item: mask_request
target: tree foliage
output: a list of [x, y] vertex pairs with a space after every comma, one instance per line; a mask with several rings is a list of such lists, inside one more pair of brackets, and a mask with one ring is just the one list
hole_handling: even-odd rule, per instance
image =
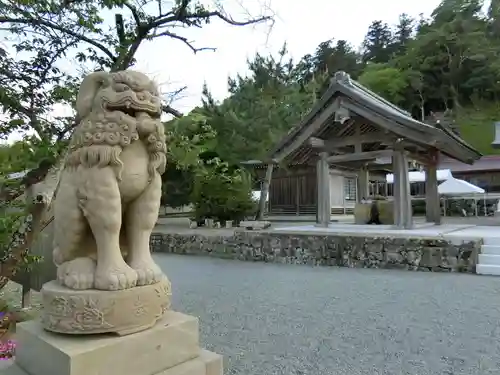
[[227, 162], [223, 162], [217, 155], [211, 155], [205, 159], [202, 167], [196, 169], [193, 180], [193, 187], [191, 195], [191, 201], [194, 206], [195, 217], [197, 221], [207, 218], [212, 218], [221, 223], [228, 221], [233, 221], [237, 224], [247, 216], [256, 213], [256, 203], [253, 199], [252, 194], [252, 182], [250, 174], [239, 166], [230, 166]]
[[[257, 55], [248, 61], [249, 74], [228, 79], [229, 96], [221, 102], [215, 101], [208, 86], [204, 88], [202, 106], [186, 116], [166, 124], [170, 145], [169, 163], [165, 177], [165, 200], [170, 206], [180, 205], [192, 200], [196, 185], [208, 170], [216, 171], [201, 162], [200, 156], [208, 151], [217, 153], [222, 165], [235, 165], [244, 160], [264, 159], [271, 148], [296, 125], [328, 87], [333, 73], [341, 69], [384, 97], [409, 111], [418, 119], [436, 118], [436, 112], [453, 116], [463, 137], [486, 154], [491, 152], [491, 122], [500, 117], [497, 103], [500, 93], [500, 1], [492, 0], [485, 13], [484, 2], [479, 0], [443, 0], [429, 18], [413, 18], [403, 13], [396, 25], [389, 25], [380, 20], [373, 21], [359, 50], [344, 40], [326, 40], [297, 61], [291, 59], [285, 44], [276, 56]], [[55, 117], [52, 111], [53, 105], [72, 105], [82, 74], [95, 69], [118, 70], [133, 66], [137, 50], [144, 41], [162, 37], [175, 39], [195, 52], [208, 48], [191, 43], [182, 33], [184, 27], [202, 27], [215, 18], [232, 25], [244, 25], [271, 20], [267, 14], [236, 22], [218, 6], [206, 7], [193, 0], [177, 0], [173, 3], [159, 0], [102, 0], [96, 1], [8, 0], [0, 4], [0, 27], [6, 36], [0, 46], [0, 104], [4, 116], [0, 117], [0, 138], [18, 132], [25, 135], [19, 144], [0, 150], [1, 175], [35, 166], [41, 160], [57, 160], [76, 121], [71, 111], [65, 116]], [[16, 197], [16, 188], [1, 189], [0, 198], [9, 202]], [[44, 177], [44, 168], [35, 168], [34, 179]], [[68, 60], [77, 66], [78, 71], [66, 69]], [[165, 111], [180, 116], [173, 108], [165, 105]]]
[[[41, 146], [53, 148], [55, 153], [60, 150], [54, 146], [64, 140], [77, 122], [72, 113], [63, 118], [53, 118], [51, 114], [54, 104], [74, 104], [76, 90], [82, 74], [94, 70], [122, 70], [134, 65], [137, 52], [142, 43], [159, 38], [170, 38], [178, 40], [195, 52], [211, 48], [204, 46], [196, 46], [179, 32], [184, 28], [202, 27], [217, 18], [230, 25], [243, 26], [272, 20], [270, 13], [239, 20], [234, 19], [217, 3], [210, 7], [195, 0], [176, 0], [172, 2], [161, 0], [87, 0], [81, 1], [25, 0], [23, 1], [8, 1], [0, 3], [0, 28], [7, 32], [5, 39], [6, 48], [0, 49], [0, 100], [7, 119], [0, 124], [0, 136], [5, 136], [17, 131], [30, 131], [35, 133]], [[78, 65], [80, 74], [63, 69], [64, 64], [72, 60]], [[164, 111], [179, 117], [180, 113], [166, 104]], [[114, 22], [109, 21], [114, 15]]]
[[[21, 269], [29, 270], [32, 266], [40, 261], [40, 257], [31, 255], [25, 243], [26, 235], [33, 225], [33, 217], [30, 212], [31, 206], [26, 204], [22, 197], [11, 200], [0, 200], [0, 290], [7, 284], [8, 280], [14, 276]], [[0, 145], [0, 186], [7, 197], [13, 195], [25, 185], [26, 180], [21, 173], [12, 173], [16, 168], [20, 160], [23, 160], [23, 154], [33, 154], [32, 150], [23, 142], [19, 142], [11, 146]]]
[[[43, 180], [51, 167], [60, 159], [70, 134], [79, 121], [71, 109], [75, 102], [78, 87], [84, 74], [96, 70], [117, 71], [134, 66], [137, 51], [144, 42], [160, 38], [169, 38], [177, 40], [195, 53], [211, 48], [207, 46], [198, 46], [182, 34], [187, 27], [202, 28], [213, 20], [217, 19], [229, 25], [242, 26], [272, 21], [272, 15], [269, 9], [263, 8], [263, 14], [235, 20], [217, 1], [210, 6], [196, 0], [176, 0], [172, 2], [163, 0], [25, 0], [21, 1], [7, 0], [0, 2], [0, 28], [2, 35], [0, 42], [0, 140], [15, 135], [22, 140], [15, 145], [0, 149], [0, 231], [0, 256], [12, 258], [13, 238], [17, 249], [28, 248], [29, 228], [25, 228], [28, 222], [30, 207], [18, 207], [25, 188]], [[197, 147], [194, 137], [187, 140], [174, 134], [171, 141], [178, 169], [193, 163], [191, 148]], [[9, 178], [10, 172], [20, 172], [30, 170], [29, 176], [18, 183]], [[170, 106], [167, 99], [162, 107], [165, 113], [178, 117], [183, 115]], [[12, 277], [15, 267], [2, 267], [0, 276]], [[64, 115], [55, 115], [54, 107], [67, 109]], [[16, 254], [24, 257], [27, 252], [23, 250]]]
[[395, 104], [399, 104], [403, 102], [405, 98], [404, 95], [409, 83], [409, 79], [408, 72], [403, 71], [384, 63], [375, 63], [367, 65], [359, 78], [360, 83], [370, 88], [388, 100]]
[[298, 73], [284, 46], [277, 58], [258, 55], [248, 63], [251, 74], [245, 77], [239, 75], [228, 80], [230, 96], [221, 103], [216, 103], [207, 87], [204, 87], [203, 112], [207, 118], [207, 123], [216, 131], [217, 151], [223, 161], [234, 164], [244, 160], [264, 158], [267, 152], [310, 108], [315, 101], [322, 84], [312, 79], [302, 84], [298, 79]]
[[[500, 110], [495, 105], [500, 95], [500, 1], [492, 1], [487, 12], [483, 14], [484, 2], [477, 0], [443, 0], [429, 18], [413, 18], [406, 14], [401, 15], [396, 25], [390, 25], [375, 19], [368, 29], [360, 51], [343, 40], [330, 40], [320, 43], [313, 52], [296, 61], [290, 59], [285, 47], [275, 56], [258, 55], [248, 63], [250, 74], [229, 79], [229, 97], [217, 104], [210, 95], [209, 88], [205, 88], [204, 107], [208, 123], [217, 131], [218, 151], [224, 160], [237, 161], [265, 158], [270, 148], [292, 128], [311, 107], [315, 100], [325, 92], [329, 85], [332, 74], [339, 70], [345, 71], [375, 92], [412, 113], [419, 120], [434, 121], [436, 113], [446, 114], [443, 119], [455, 122], [460, 133], [483, 153], [492, 153], [492, 119], [500, 119]], [[478, 117], [488, 122], [475, 122]]]
[[[320, 43], [315, 50], [296, 61], [290, 58], [285, 44], [276, 56], [257, 55], [248, 61], [249, 75], [228, 78], [228, 86], [230, 95], [220, 103], [214, 100], [208, 87], [204, 87], [203, 108], [195, 110], [204, 115], [204, 121], [214, 130], [215, 150], [222, 160], [232, 164], [247, 160], [264, 159], [272, 147], [297, 124], [329, 86], [332, 74], [341, 69], [380, 95], [407, 110], [420, 120], [433, 122], [437, 120], [454, 122], [458, 127], [457, 131], [471, 143], [485, 153], [491, 153], [492, 121], [500, 117], [500, 111], [495, 104], [500, 89], [499, 68], [500, 38], [498, 2], [492, 2], [488, 14], [481, 14], [482, 2], [473, 0], [443, 0], [428, 19], [415, 19], [405, 14], [401, 15], [397, 24], [392, 26], [376, 19], [371, 23], [359, 52], [345, 40], [330, 40]], [[191, 178], [188, 187], [194, 186]]]
[[168, 142], [168, 149], [167, 164], [165, 172], [162, 176], [163, 185], [162, 204], [174, 208], [186, 206], [191, 203], [191, 196], [193, 188], [194, 177], [198, 169], [203, 167], [200, 157], [203, 153], [215, 149], [216, 145], [215, 139], [216, 135], [214, 131], [207, 123], [207, 118], [196, 109], [188, 115], [171, 121], [165, 124], [165, 128]]

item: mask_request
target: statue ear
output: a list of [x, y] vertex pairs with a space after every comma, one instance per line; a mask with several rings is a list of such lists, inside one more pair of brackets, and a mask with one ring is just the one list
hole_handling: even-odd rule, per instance
[[77, 117], [81, 119], [87, 116], [91, 112], [92, 108], [92, 104], [96, 94], [100, 88], [104, 85], [108, 85], [111, 81], [111, 77], [110, 73], [102, 71], [98, 71], [90, 74], [86, 76], [82, 82], [77, 96], [76, 103]]

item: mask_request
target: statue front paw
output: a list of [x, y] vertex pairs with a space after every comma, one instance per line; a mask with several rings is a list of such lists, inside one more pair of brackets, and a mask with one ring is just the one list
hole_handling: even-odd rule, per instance
[[132, 288], [137, 285], [138, 276], [136, 271], [129, 266], [123, 261], [118, 264], [106, 265], [97, 264], [97, 270], [95, 276], [95, 288], [102, 290], [120, 290]]
[[86, 257], [82, 257], [63, 263], [57, 270], [57, 280], [63, 285], [76, 290], [85, 290], [94, 288], [94, 280], [96, 268], [96, 264], [94, 260]]
[[160, 267], [156, 264], [152, 258], [148, 257], [148, 259], [136, 259], [129, 262], [130, 266], [136, 271], [138, 276], [137, 283], [138, 286], [149, 285], [159, 282], [163, 279], [164, 275]]

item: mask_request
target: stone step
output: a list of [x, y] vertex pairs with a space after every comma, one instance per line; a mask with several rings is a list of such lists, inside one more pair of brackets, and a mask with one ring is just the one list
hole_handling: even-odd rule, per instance
[[[223, 363], [222, 356], [206, 350], [201, 350], [200, 355], [195, 358], [163, 371], [155, 373], [155, 375], [223, 375]], [[2, 362], [0, 368], [0, 375], [34, 375], [33, 373], [29, 373], [25, 371], [15, 363], [8, 363], [4, 366]]]
[[171, 368], [154, 375], [223, 375], [223, 365], [222, 356], [215, 353], [204, 350], [202, 350], [199, 357], [193, 359]]
[[477, 264], [476, 267], [476, 272], [477, 274], [486, 275], [491, 275], [500, 276], [500, 266], [493, 265]]
[[483, 241], [484, 245], [493, 246], [500, 246], [500, 237], [486, 237], [482, 239], [484, 240]]
[[481, 248], [481, 254], [494, 255], [500, 255], [500, 246], [486, 245], [482, 245]]
[[500, 255], [484, 254], [479, 254], [478, 260], [478, 264], [485, 265], [493, 265], [500, 266]]

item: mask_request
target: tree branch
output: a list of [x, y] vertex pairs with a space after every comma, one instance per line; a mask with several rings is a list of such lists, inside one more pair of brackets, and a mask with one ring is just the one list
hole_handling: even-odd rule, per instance
[[170, 102], [172, 102], [177, 97], [184, 91], [189, 87], [187, 86], [182, 86], [182, 87], [173, 91], [169, 93], [168, 92], [168, 96], [170, 97]]
[[115, 14], [115, 21], [116, 29], [120, 47], [122, 48], [126, 48], [126, 44], [125, 31], [123, 17], [121, 14]]
[[[47, 64], [46, 68], [43, 70], [39, 76], [38, 83], [39, 87], [43, 85], [46, 79], [47, 75], [53, 67], [55, 63], [57, 58], [62, 54], [69, 48], [76, 43], [74, 40], [63, 45], [58, 49], [55, 52], [52, 57]], [[40, 122], [35, 113], [34, 102], [34, 88], [32, 87], [31, 105], [29, 109], [31, 115], [30, 117], [31, 125], [38, 134], [40, 138], [44, 140], [48, 140], [47, 134], [44, 131], [40, 125]]]
[[[228, 24], [236, 26], [244, 26], [272, 20], [272, 16], [265, 16], [245, 21], [237, 21], [219, 11], [197, 11], [189, 15], [188, 10], [189, 1], [183, 0], [177, 8], [165, 14], [160, 13], [152, 22], [146, 23], [142, 21], [139, 10], [133, 5], [125, 0], [122, 5], [129, 9], [136, 24], [136, 36], [125, 53], [117, 57], [103, 44], [77, 32], [47, 20], [30, 18], [25, 19], [0, 16], [0, 24], [7, 23], [44, 27], [61, 32], [94, 46], [108, 57], [113, 62], [112, 71], [128, 69], [142, 41], [146, 39], [151, 39], [166, 36], [179, 40], [185, 44], [195, 53], [204, 50], [215, 50], [215, 48], [196, 48], [184, 37], [166, 30], [148, 37], [149, 32], [172, 23], [179, 23], [189, 26], [200, 26], [201, 22], [216, 18], [220, 19]], [[43, 180], [48, 172], [47, 166], [40, 165], [30, 172], [29, 185]], [[67, 127], [58, 133], [57, 140], [60, 141], [79, 124], [80, 120], [76, 119]], [[178, 117], [183, 117], [182, 113], [165, 103], [161, 109], [166, 113]], [[0, 192], [0, 198], [6, 197], [5, 201], [11, 201], [22, 194], [22, 188], [21, 191], [11, 192], [5, 195]], [[65, 5], [67, 6], [73, 1], [67, 0]]]
[[177, 21], [181, 22], [186, 23], [192, 22], [196, 20], [208, 19], [214, 17], [218, 18], [231, 25], [238, 26], [243, 26], [260, 23], [265, 21], [272, 20], [272, 16], [265, 16], [245, 21], [237, 21], [225, 15], [218, 11], [203, 11], [198, 13], [188, 15], [176, 13], [172, 15], [166, 16], [160, 16], [153, 22], [149, 24], [150, 30], [156, 28], [165, 24]]
[[171, 38], [176, 39], [181, 41], [191, 49], [195, 54], [198, 52], [206, 50], [215, 51], [216, 51], [216, 48], [210, 47], [205, 47], [197, 48], [192, 45], [192, 43], [187, 40], [187, 38], [168, 31], [164, 31], [151, 37], [152, 38], [159, 38], [157, 37], [167, 36]]
[[[158, 16], [155, 21], [149, 23], [143, 26], [147, 31], [156, 30], [162, 26], [167, 26], [171, 23], [178, 22], [190, 26], [200, 26], [195, 22], [202, 20], [207, 20], [213, 17], [218, 18], [231, 25], [238, 26], [243, 26], [260, 23], [265, 21], [272, 20], [272, 16], [265, 16], [245, 21], [237, 21], [228, 16], [218, 11], [203, 11], [192, 14], [187, 14], [188, 1], [184, 0], [175, 12], [176, 13], [170, 12], [165, 15]], [[167, 30], [160, 33], [155, 33], [147, 38], [152, 39], [165, 36], [182, 41], [185, 44], [195, 53], [205, 50], [215, 51], [217, 49], [208, 47], [197, 48], [184, 37]]]
[[162, 108], [163, 112], [173, 115], [173, 116], [178, 118], [183, 117], [183, 114], [179, 111], [175, 109], [168, 105], [163, 105]]
[[39, 19], [27, 18], [29, 19], [16, 18], [12, 18], [8, 17], [0, 16], [0, 24], [5, 23], [22, 24], [36, 26], [45, 26], [52, 29], [60, 31], [76, 38], [87, 43], [92, 45], [100, 50], [109, 57], [113, 61], [117, 60], [111, 51], [102, 44], [92, 39], [66, 28], [45, 20]]
[[142, 23], [140, 17], [139, 13], [136, 7], [128, 2], [126, 1], [122, 4], [129, 9], [132, 14], [132, 18], [133, 17], [136, 24], [137, 30], [138, 30]]
[[139, 47], [144, 38], [138, 36], [135, 40], [130, 46], [130, 47], [126, 53], [117, 58], [111, 68], [112, 72], [116, 71], [125, 70], [130, 66]]

